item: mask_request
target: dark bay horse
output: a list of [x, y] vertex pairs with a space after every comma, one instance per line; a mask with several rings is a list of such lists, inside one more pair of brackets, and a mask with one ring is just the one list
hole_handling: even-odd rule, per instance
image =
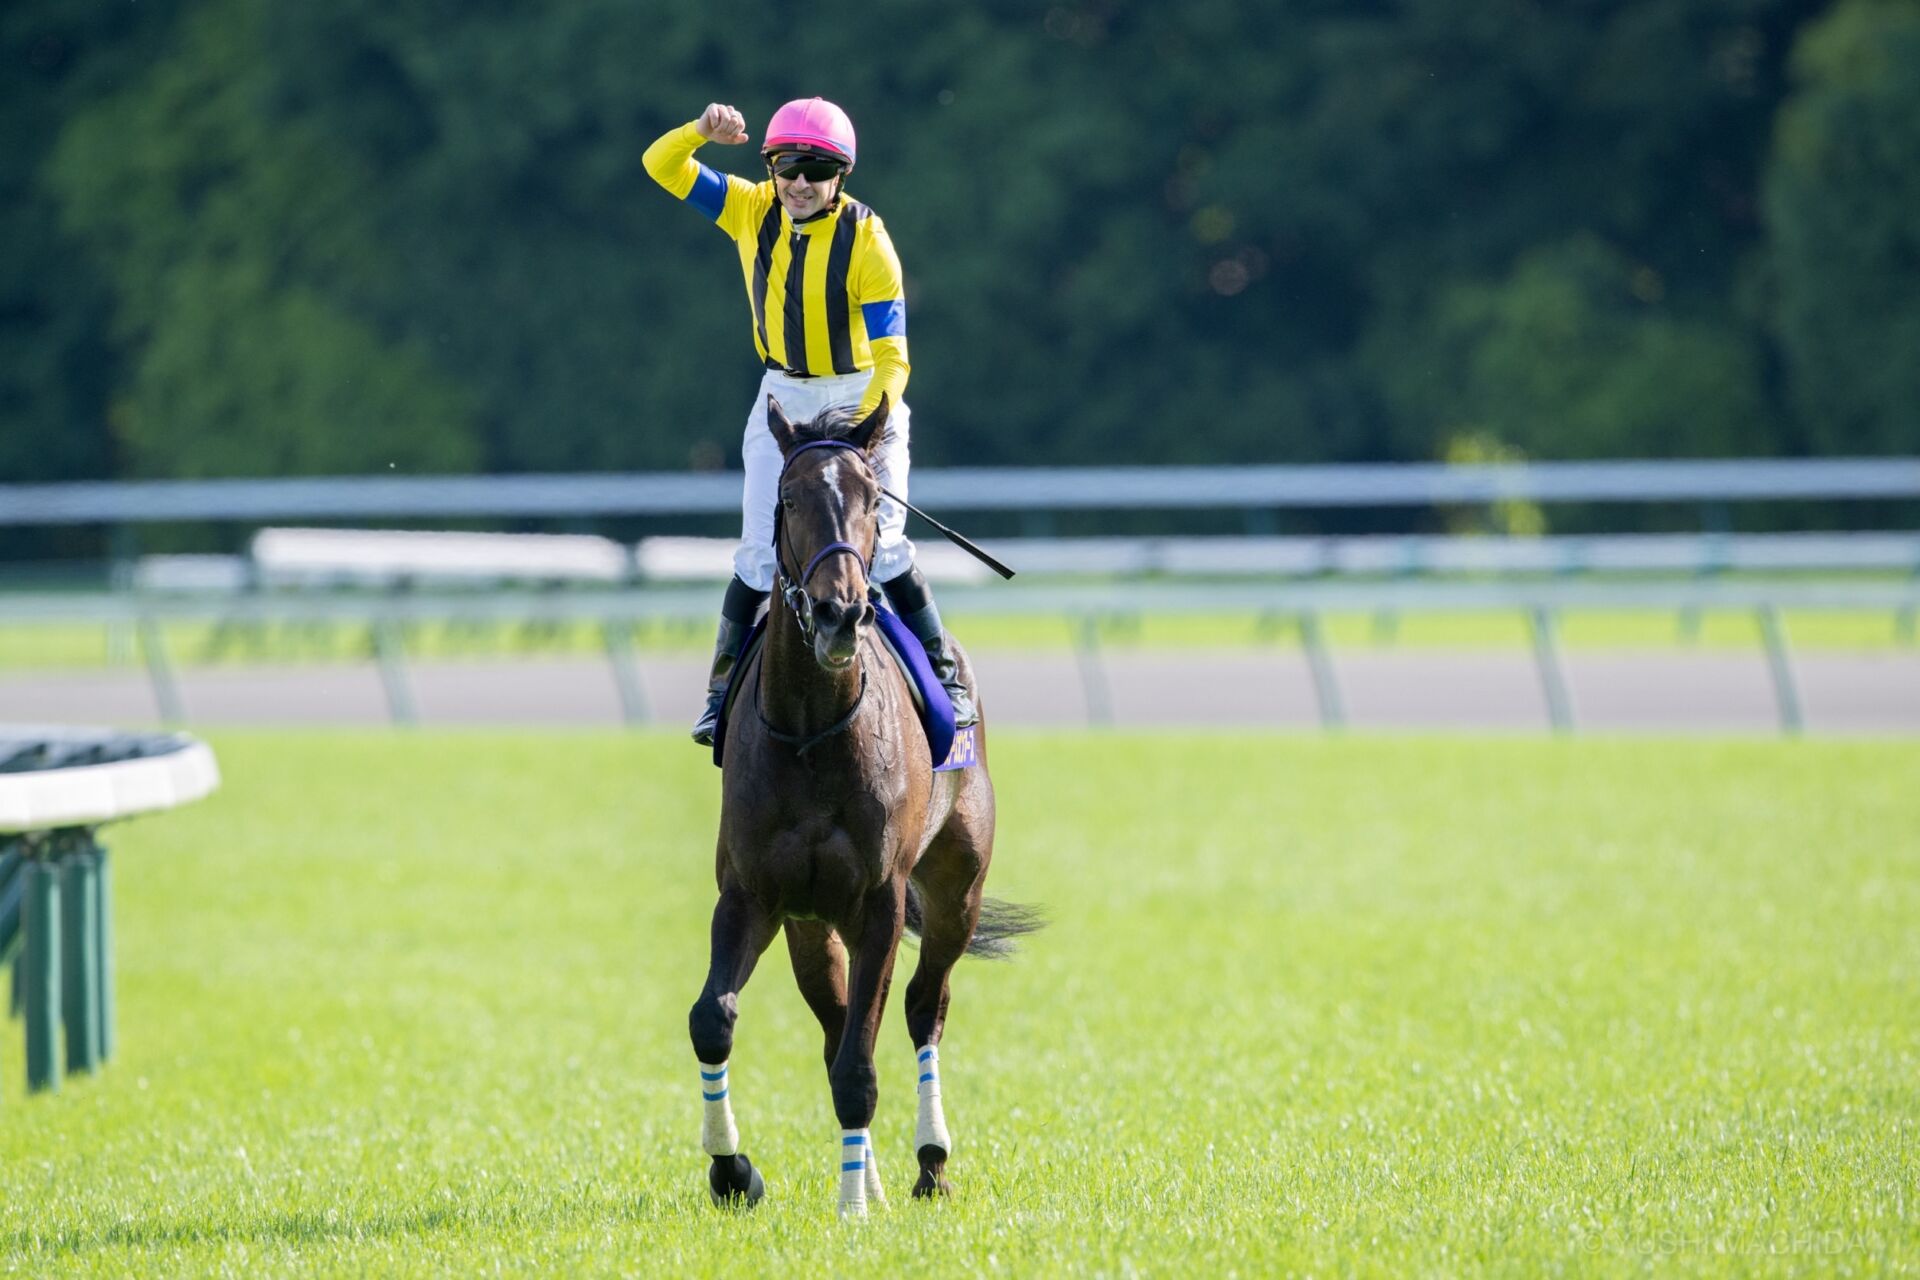
[[[723, 803], [717, 850], [718, 902], [712, 919], [710, 972], [688, 1021], [703, 1084], [703, 1148], [712, 1158], [708, 1184], [716, 1203], [752, 1203], [763, 1193], [763, 1179], [740, 1148], [727, 1080], [739, 994], [763, 952], [783, 928], [799, 990], [824, 1029], [827, 1068], [840, 1134], [834, 1149], [842, 1214], [857, 1214], [884, 1198], [868, 1131], [878, 1101], [873, 1051], [903, 929], [921, 934], [919, 962], [906, 991], [906, 1019], [916, 1057], [919, 1101], [916, 1198], [948, 1193], [944, 1167], [952, 1147], [941, 1104], [938, 1060], [952, 968], [963, 953], [1004, 954], [1012, 937], [1039, 927], [1033, 912], [982, 898], [994, 841], [995, 807], [981, 723], [977, 765], [936, 773], [907, 685], [871, 628], [874, 616], [868, 581], [881, 495], [869, 460], [886, 427], [887, 400], [864, 419], [838, 409], [796, 428], [770, 396], [767, 422], [784, 455], [775, 533], [780, 575], [756, 672], [748, 670], [729, 714], [723, 747]], [[975, 684], [965, 654], [958, 654], [964, 679]]]

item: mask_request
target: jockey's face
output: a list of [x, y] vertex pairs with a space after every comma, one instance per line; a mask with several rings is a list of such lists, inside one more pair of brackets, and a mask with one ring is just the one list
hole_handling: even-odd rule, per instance
[[780, 200], [792, 219], [799, 221], [817, 214], [828, 206], [837, 194], [841, 179], [835, 178], [816, 184], [802, 175], [791, 178], [775, 178], [776, 186]]
[[766, 157], [766, 168], [774, 177], [774, 190], [780, 194], [780, 203], [787, 208], [787, 215], [796, 223], [818, 213], [833, 203], [847, 174], [847, 167], [834, 156], [796, 150]]

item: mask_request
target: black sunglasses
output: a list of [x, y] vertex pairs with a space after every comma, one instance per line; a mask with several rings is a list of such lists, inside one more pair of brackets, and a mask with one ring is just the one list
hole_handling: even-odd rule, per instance
[[776, 177], [787, 179], [803, 177], [813, 184], [823, 182], [842, 176], [846, 167], [838, 161], [806, 153], [794, 153], [773, 156], [769, 162], [772, 171]]

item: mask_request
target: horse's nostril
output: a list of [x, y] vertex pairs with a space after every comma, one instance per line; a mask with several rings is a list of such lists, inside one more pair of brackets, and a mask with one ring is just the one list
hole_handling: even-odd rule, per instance
[[843, 635], [871, 621], [873, 616], [872, 606], [864, 600], [852, 601], [841, 601], [830, 599], [821, 599], [814, 602], [813, 610], [816, 627], [825, 636]]

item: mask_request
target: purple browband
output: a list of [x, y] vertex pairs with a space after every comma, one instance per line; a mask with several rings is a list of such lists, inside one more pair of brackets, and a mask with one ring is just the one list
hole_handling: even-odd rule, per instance
[[782, 474], [800, 454], [812, 449], [821, 448], [838, 448], [864, 452], [860, 447], [848, 441], [831, 439], [808, 442], [797, 446], [787, 456], [783, 464]]

